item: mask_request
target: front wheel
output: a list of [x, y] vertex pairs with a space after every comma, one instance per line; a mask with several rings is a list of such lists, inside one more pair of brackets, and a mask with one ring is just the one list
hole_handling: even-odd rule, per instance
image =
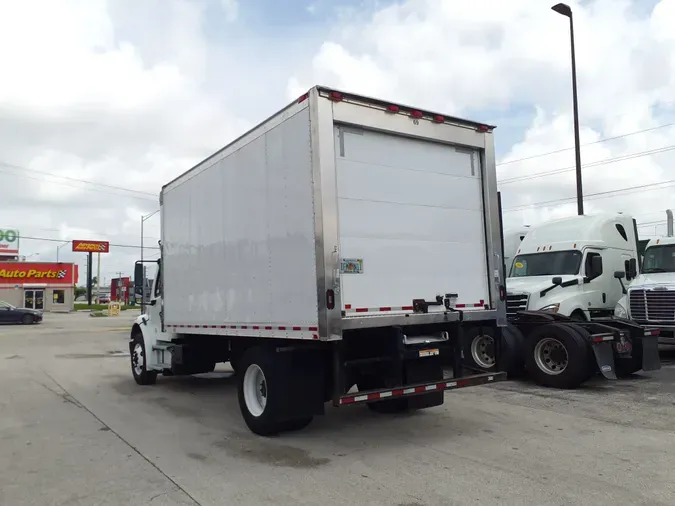
[[137, 384], [142, 385], [151, 385], [155, 383], [157, 378], [157, 372], [153, 371], [147, 369], [147, 358], [144, 341], [141, 333], [137, 331], [134, 335], [131, 343], [130, 350], [132, 374]]
[[23, 316], [21, 320], [21, 323], [25, 325], [34, 323], [34, 319], [31, 315], [27, 314]]
[[555, 388], [572, 389], [577, 387], [589, 378], [589, 345], [575, 329], [568, 325], [557, 323], [539, 326], [526, 338], [525, 355], [525, 365], [530, 377], [539, 385]]

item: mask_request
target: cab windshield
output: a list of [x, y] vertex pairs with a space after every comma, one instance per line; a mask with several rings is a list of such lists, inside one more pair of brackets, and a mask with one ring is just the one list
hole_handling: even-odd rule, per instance
[[675, 272], [675, 245], [664, 245], [662, 246], [653, 246], [646, 249], [643, 262], [643, 273]]
[[581, 252], [577, 251], [559, 251], [555, 252], [546, 252], [530, 254], [517, 255], [513, 261], [509, 277], [547, 276], [552, 275], [575, 275], [579, 273], [582, 256]]

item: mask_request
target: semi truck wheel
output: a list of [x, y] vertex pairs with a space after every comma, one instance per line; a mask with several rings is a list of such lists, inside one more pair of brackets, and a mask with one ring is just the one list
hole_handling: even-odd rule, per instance
[[312, 421], [312, 417], [302, 417], [296, 420], [279, 420], [279, 413], [288, 393], [284, 391], [281, 371], [274, 361], [274, 353], [266, 347], [258, 346], [246, 350], [240, 360], [237, 361], [238, 379], [238, 397], [240, 409], [245, 422], [249, 429], [254, 433], [261, 436], [269, 436], [284, 431], [301, 429]]
[[137, 384], [142, 385], [151, 385], [156, 383], [157, 376], [157, 372], [148, 370], [147, 367], [147, 358], [144, 341], [141, 332], [135, 332], [131, 341], [130, 346], [131, 367], [133, 376]]
[[525, 366], [530, 377], [538, 384], [552, 388], [571, 389], [576, 388], [589, 378], [589, 345], [574, 328], [564, 324], [552, 323], [535, 328], [526, 339], [525, 354]]
[[[465, 334], [463, 355], [465, 363], [470, 367], [488, 372], [495, 371], [495, 344], [493, 335], [494, 329], [475, 327]], [[516, 376], [521, 375], [524, 369], [523, 353], [524, 337], [518, 328], [510, 324], [502, 329], [502, 355], [500, 359], [500, 368], [510, 376]]]

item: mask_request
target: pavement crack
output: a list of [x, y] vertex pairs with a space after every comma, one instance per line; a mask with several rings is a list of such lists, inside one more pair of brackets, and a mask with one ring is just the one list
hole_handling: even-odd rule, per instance
[[[86, 411], [104, 427], [108, 428], [110, 433], [114, 434], [117, 438], [170, 482], [197, 506], [202, 506], [202, 504], [184, 488], [168, 475], [163, 470], [120, 434], [112, 428], [86, 406], [80, 402], [65, 389], [56, 379], [43, 369], [41, 369], [42, 373], [50, 379], [64, 394], [61, 394], [46, 385], [39, 383], [45, 388], [55, 394], [65, 399]], [[153, 497], [150, 501], [163, 494]]]

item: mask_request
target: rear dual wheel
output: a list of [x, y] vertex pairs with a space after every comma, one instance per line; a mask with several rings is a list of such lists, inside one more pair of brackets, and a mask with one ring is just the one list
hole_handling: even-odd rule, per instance
[[[466, 332], [463, 347], [464, 362], [470, 367], [488, 372], [496, 371], [494, 328], [488, 328], [474, 327]], [[521, 375], [524, 367], [523, 360], [523, 349], [524, 337], [518, 328], [510, 324], [502, 328], [502, 345], [500, 361], [500, 369], [512, 377]]]
[[261, 436], [270, 436], [282, 432], [302, 429], [311, 423], [313, 416], [305, 416], [291, 420], [279, 420], [279, 413], [288, 393], [279, 386], [284, 383], [281, 379], [282, 372], [275, 361], [273, 353], [266, 347], [251, 347], [244, 352], [241, 358], [235, 361], [238, 378], [238, 398], [241, 413], [248, 428], [254, 433]]
[[566, 389], [576, 388], [588, 379], [593, 371], [590, 365], [590, 353], [587, 332], [583, 328], [572, 324], [552, 323], [536, 327], [526, 339], [525, 352], [525, 367], [530, 377], [539, 385], [555, 388]]

